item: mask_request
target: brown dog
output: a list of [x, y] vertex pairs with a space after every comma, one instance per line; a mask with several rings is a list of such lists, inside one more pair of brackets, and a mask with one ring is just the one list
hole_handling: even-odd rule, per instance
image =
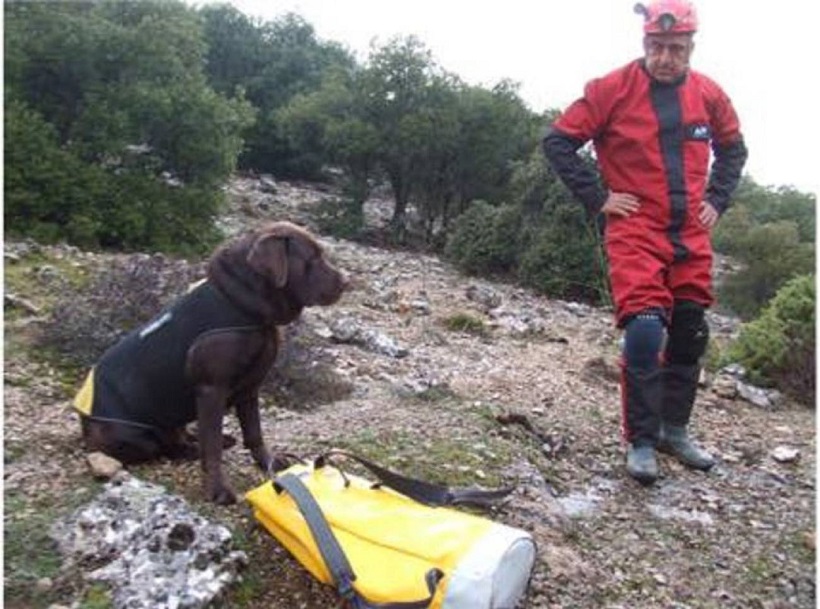
[[[228, 242], [215, 252], [208, 265], [207, 279], [144, 326], [133, 331], [106, 352], [90, 373], [74, 404], [80, 412], [83, 436], [89, 450], [101, 451], [129, 464], [167, 456], [173, 458], [200, 456], [205, 475], [205, 492], [209, 499], [222, 504], [233, 503], [237, 497], [223, 477], [221, 465], [223, 416], [229, 407], [236, 407], [245, 446], [261, 469], [276, 468], [283, 463], [271, 457], [262, 437], [258, 404], [258, 389], [273, 363], [278, 349], [278, 327], [296, 320], [304, 307], [333, 305], [347, 286], [347, 278], [325, 259], [322, 248], [306, 230], [290, 223], [278, 222]], [[199, 448], [186, 441], [185, 424], [197, 420]]]

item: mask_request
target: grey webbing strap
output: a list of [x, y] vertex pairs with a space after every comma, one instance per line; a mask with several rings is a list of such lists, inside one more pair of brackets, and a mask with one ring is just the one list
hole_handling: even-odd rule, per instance
[[274, 479], [274, 486], [287, 491], [293, 499], [306, 521], [324, 561], [336, 584], [339, 594], [354, 609], [427, 609], [444, 574], [439, 569], [431, 569], [426, 575], [425, 579], [430, 595], [426, 600], [378, 604], [371, 604], [358, 594], [352, 584], [356, 577], [348, 560], [330, 527], [320, 507], [307, 487], [296, 474], [285, 474]]
[[301, 480], [295, 474], [286, 474], [275, 479], [274, 484], [286, 490], [294, 500], [308, 525], [324, 561], [334, 580], [340, 595], [348, 601], [352, 601], [356, 593], [351, 583], [357, 579], [347, 558], [329, 526], [320, 507], [310, 492]]

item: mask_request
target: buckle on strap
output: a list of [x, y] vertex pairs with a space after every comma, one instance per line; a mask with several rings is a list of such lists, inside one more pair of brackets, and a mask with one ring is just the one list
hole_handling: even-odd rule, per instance
[[344, 600], [352, 602], [357, 596], [357, 594], [353, 586], [354, 576], [352, 578], [350, 574], [345, 573], [337, 575], [337, 590], [339, 594]]

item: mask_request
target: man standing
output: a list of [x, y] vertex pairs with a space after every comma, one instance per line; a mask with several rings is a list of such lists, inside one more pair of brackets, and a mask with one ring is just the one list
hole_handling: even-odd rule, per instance
[[[644, 17], [644, 57], [587, 84], [582, 98], [576, 100], [557, 120], [543, 142], [544, 153], [566, 186], [585, 206], [590, 215], [606, 214], [605, 242], [617, 325], [625, 330], [621, 388], [623, 409], [622, 432], [628, 445], [627, 472], [642, 484], [651, 484], [659, 477], [655, 449], [670, 453], [689, 467], [707, 471], [714, 463], [713, 457], [693, 444], [687, 431], [700, 372], [700, 359], [706, 350], [709, 334], [704, 310], [712, 304], [710, 231], [727, 207], [748, 155], [730, 99], [714, 81], [688, 67], [698, 23], [695, 8], [688, 0], [655, 0], [648, 5], [637, 4], [635, 10]], [[609, 190], [601, 188], [597, 173], [578, 155], [579, 149], [592, 139], [600, 172]], [[710, 147], [715, 159], [709, 172]]]

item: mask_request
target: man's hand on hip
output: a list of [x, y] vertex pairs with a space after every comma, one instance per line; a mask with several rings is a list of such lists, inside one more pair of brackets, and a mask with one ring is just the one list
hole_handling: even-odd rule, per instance
[[715, 225], [719, 217], [718, 211], [707, 201], [702, 201], [699, 213], [699, 220], [705, 227], [711, 230]]
[[601, 209], [601, 213], [608, 215], [612, 215], [626, 217], [635, 212], [640, 207], [640, 202], [638, 198], [631, 194], [627, 193], [618, 193], [610, 191], [607, 199]]

